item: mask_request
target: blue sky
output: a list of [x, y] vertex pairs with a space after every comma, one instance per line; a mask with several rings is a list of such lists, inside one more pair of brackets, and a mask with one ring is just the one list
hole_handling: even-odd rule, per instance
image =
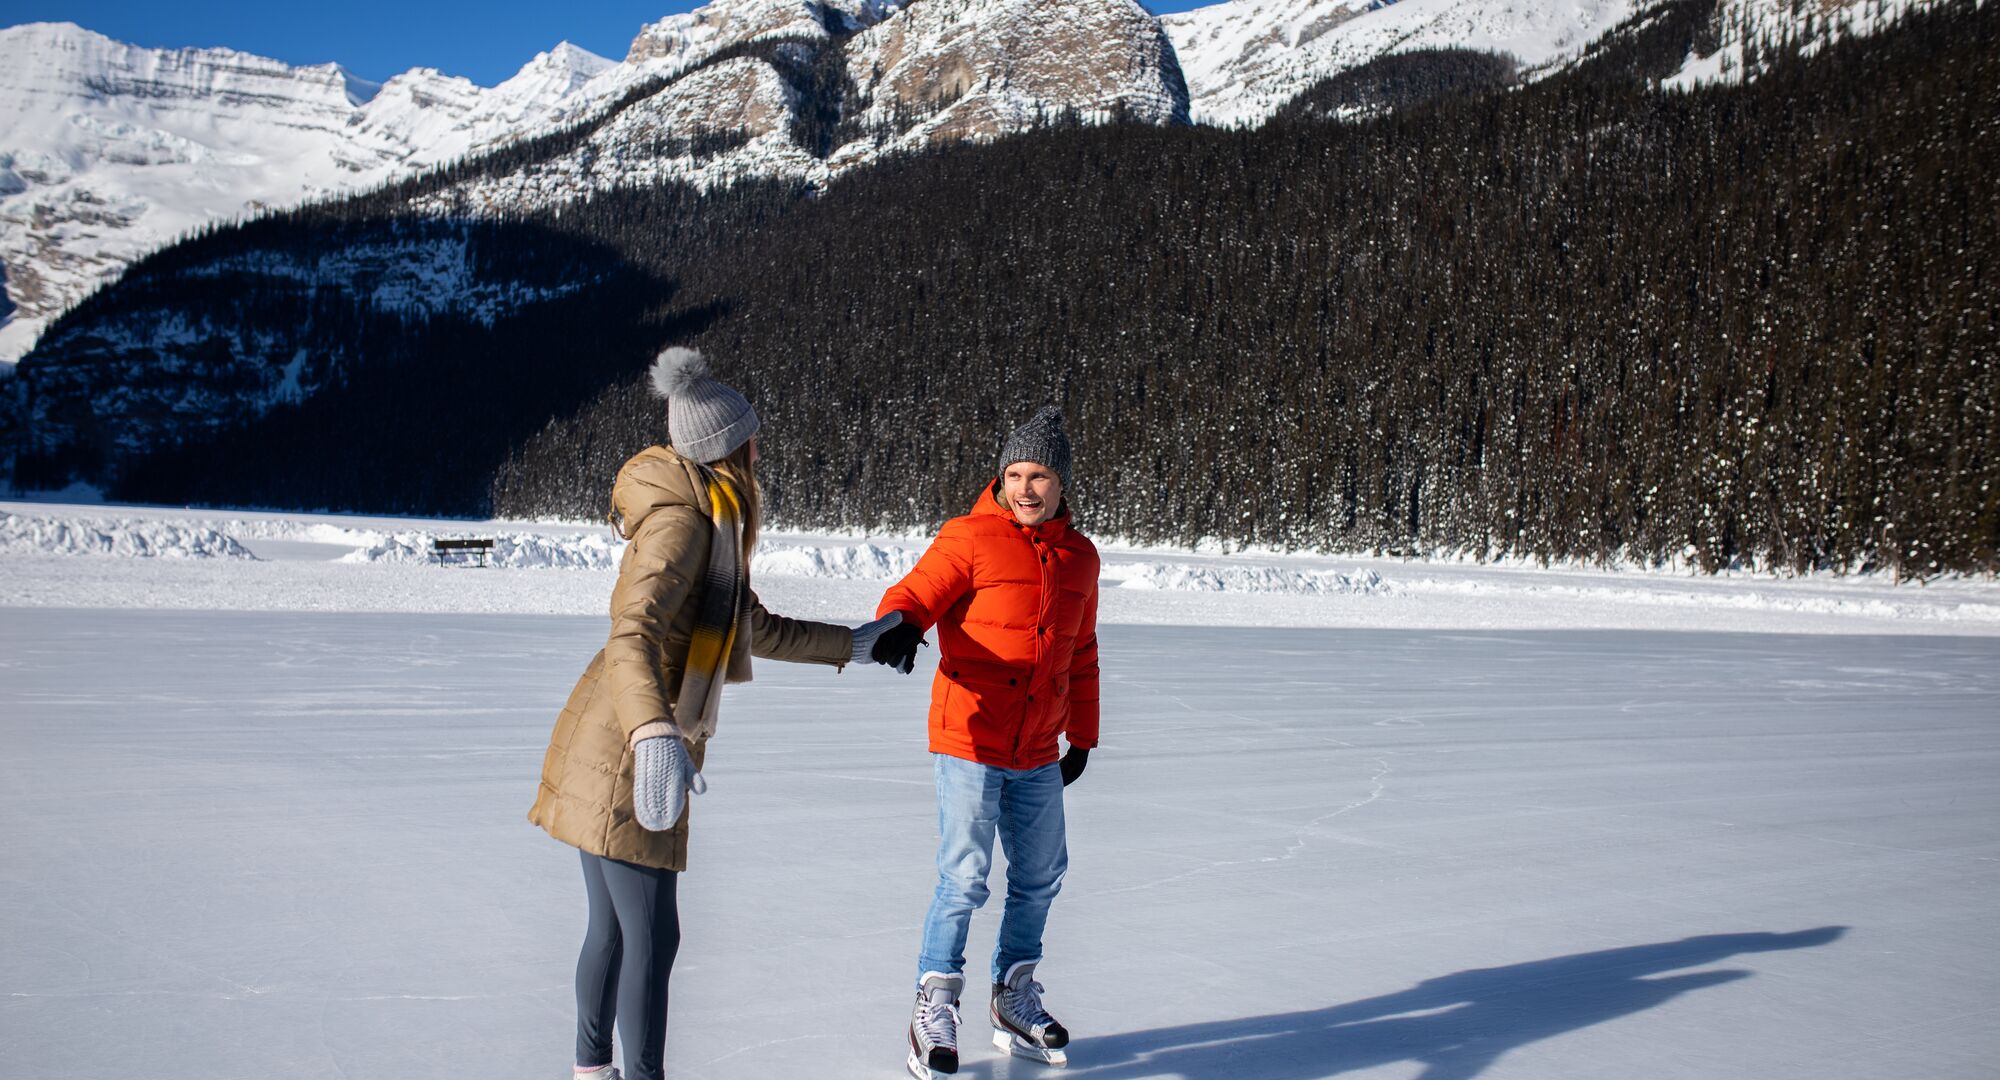
[[[490, 86], [506, 78], [537, 53], [564, 39], [611, 59], [620, 59], [641, 25], [700, 5], [701, 0], [588, 0], [573, 5], [540, 0], [348, 0], [342, 3], [288, 4], [257, 0], [0, 0], [0, 26], [40, 21], [69, 21], [122, 41], [153, 47], [225, 46], [298, 64], [338, 61], [359, 76], [379, 81], [411, 67], [428, 66]], [[1155, 13], [1192, 9], [1215, 0], [1141, 0]]]

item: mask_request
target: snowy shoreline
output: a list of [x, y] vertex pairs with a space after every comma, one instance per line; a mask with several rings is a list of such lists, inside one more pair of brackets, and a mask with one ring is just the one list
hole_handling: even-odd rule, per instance
[[[481, 521], [0, 501], [0, 607], [602, 615], [622, 545], [607, 526], [559, 522]], [[1617, 569], [1144, 547], [1105, 544], [1101, 619], [1108, 624], [1467, 629], [1622, 629], [1804, 633], [1902, 633], [2000, 635], [2000, 581], [1961, 578], [1897, 585], [1878, 575], [1780, 577], [1739, 572], [1703, 576], [1669, 569]], [[926, 538], [777, 532], [768, 533], [753, 568], [760, 592], [772, 608], [808, 617], [850, 620], [871, 613], [882, 589], [915, 564]], [[475, 535], [496, 540], [487, 569], [438, 568], [429, 551], [432, 537]]]

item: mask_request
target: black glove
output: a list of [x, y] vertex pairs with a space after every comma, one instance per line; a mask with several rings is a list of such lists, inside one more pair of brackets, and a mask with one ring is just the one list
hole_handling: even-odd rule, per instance
[[1084, 773], [1087, 764], [1089, 749], [1076, 746], [1071, 746], [1060, 760], [1059, 764], [1063, 785], [1068, 786]]
[[875, 662], [889, 666], [904, 674], [910, 673], [913, 668], [918, 647], [927, 644], [919, 628], [908, 621], [904, 621], [883, 631], [876, 640], [870, 653], [870, 658]]

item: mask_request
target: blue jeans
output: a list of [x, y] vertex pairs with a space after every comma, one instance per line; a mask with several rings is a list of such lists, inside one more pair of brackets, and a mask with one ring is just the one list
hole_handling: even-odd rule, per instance
[[993, 843], [997, 833], [1007, 860], [1007, 895], [993, 961], [993, 981], [998, 982], [1014, 963], [1040, 960], [1047, 913], [1067, 870], [1067, 856], [1061, 773], [1056, 762], [1036, 769], [1014, 770], [933, 753], [941, 839], [937, 857], [939, 880], [925, 923], [918, 972], [963, 973], [971, 914], [986, 901]]

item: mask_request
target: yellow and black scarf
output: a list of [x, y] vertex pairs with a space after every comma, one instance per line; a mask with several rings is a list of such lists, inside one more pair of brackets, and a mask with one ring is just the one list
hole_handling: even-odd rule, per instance
[[708, 563], [697, 601], [698, 605], [674, 713], [678, 728], [690, 738], [714, 733], [722, 687], [728, 676], [731, 658], [739, 639], [747, 641], [749, 635], [748, 570], [743, 550], [744, 512], [741, 499], [728, 482], [708, 468], [699, 468], [710, 504], [713, 533]]

